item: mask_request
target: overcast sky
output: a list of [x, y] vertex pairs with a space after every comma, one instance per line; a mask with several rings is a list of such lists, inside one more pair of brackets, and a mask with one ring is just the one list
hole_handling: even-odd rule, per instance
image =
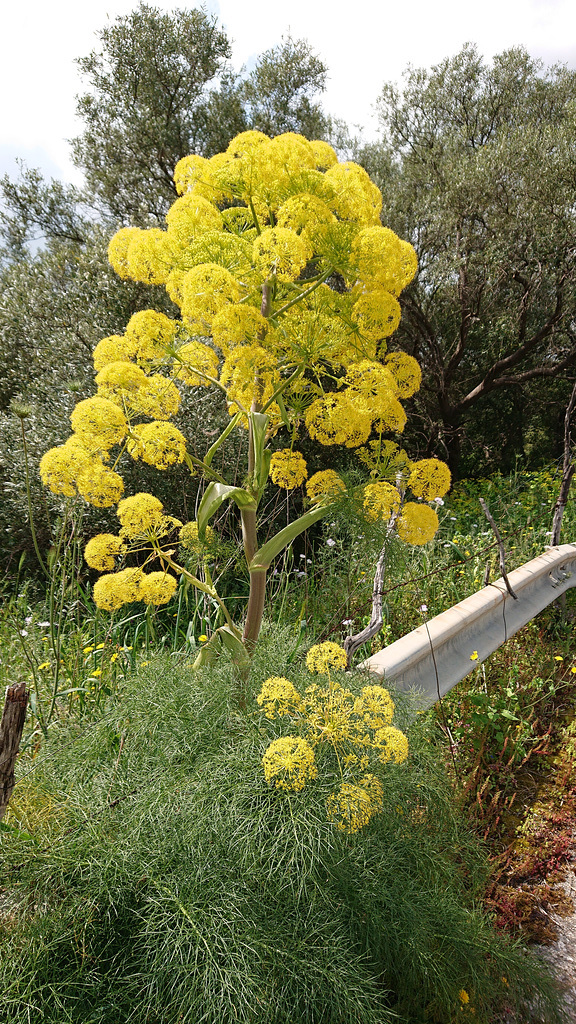
[[[576, 0], [489, 0], [467, 4], [459, 0], [414, 0], [403, 3], [375, 0], [288, 0], [285, 4], [268, 0], [207, 0], [204, 6], [218, 17], [232, 41], [234, 68], [251, 63], [259, 53], [277, 44], [283, 35], [307, 39], [329, 68], [329, 82], [323, 105], [330, 112], [363, 129], [367, 140], [377, 133], [372, 108], [384, 81], [399, 80], [406, 65], [429, 66], [457, 52], [467, 40], [475, 43], [487, 59], [511, 46], [522, 45], [547, 64], [560, 61], [576, 67]], [[0, 126], [0, 172], [15, 173], [15, 157], [20, 156], [31, 166], [40, 166], [48, 175], [81, 182], [69, 159], [68, 140], [81, 130], [75, 118], [75, 96], [83, 87], [74, 60], [97, 46], [96, 32], [108, 21], [137, 7], [137, 0], [90, 0], [86, 4], [61, 0], [29, 0], [22, 4], [1, 0], [0, 80], [3, 99]], [[150, 0], [150, 4], [171, 12], [187, 4]]]

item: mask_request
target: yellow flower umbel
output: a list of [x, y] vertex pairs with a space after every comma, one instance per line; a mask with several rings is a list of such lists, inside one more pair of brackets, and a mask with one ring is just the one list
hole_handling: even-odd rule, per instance
[[307, 659], [309, 671], [327, 676], [326, 683], [315, 683], [300, 693], [289, 679], [282, 677], [271, 677], [264, 682], [256, 701], [270, 721], [289, 718], [299, 737], [282, 737], [273, 741], [263, 758], [267, 782], [279, 778], [275, 783], [279, 788], [298, 790], [304, 788], [304, 772], [288, 780], [285, 773], [293, 758], [307, 750], [315, 757], [312, 777], [316, 778], [322, 765], [332, 757], [343, 777], [339, 790], [329, 796], [326, 806], [328, 819], [341, 831], [351, 834], [360, 830], [383, 808], [383, 786], [378, 776], [366, 771], [371, 765], [379, 771], [385, 763], [401, 764], [408, 755], [408, 742], [403, 733], [392, 725], [394, 704], [387, 690], [376, 684], [364, 686], [358, 696], [331, 679], [329, 673], [331, 667], [344, 667], [346, 655], [336, 644], [327, 643], [311, 648]]
[[347, 658], [346, 653], [343, 648], [336, 644], [331, 642], [324, 642], [309, 649], [306, 659], [306, 664], [309, 672], [324, 673], [328, 672], [330, 668], [342, 669], [346, 668], [347, 662]]
[[307, 476], [307, 469], [305, 460], [300, 452], [284, 449], [273, 454], [270, 461], [270, 476], [273, 482], [284, 489], [289, 490], [294, 488], [303, 483]]
[[257, 703], [263, 710], [267, 718], [272, 719], [277, 716], [291, 714], [299, 708], [302, 698], [289, 679], [282, 677], [270, 677], [263, 684], [260, 693], [257, 698]]
[[346, 486], [340, 476], [333, 470], [318, 471], [307, 481], [306, 488], [308, 497], [313, 504], [322, 500], [328, 500], [346, 491]]
[[357, 832], [367, 824], [375, 812], [369, 791], [361, 786], [343, 782], [338, 792], [329, 797], [327, 803], [327, 816], [329, 821], [336, 825], [339, 830], [349, 834]]
[[303, 789], [307, 782], [317, 777], [317, 769], [314, 757], [314, 751], [304, 739], [289, 737], [282, 737], [272, 742], [268, 747], [262, 759], [266, 781], [281, 790], [298, 792]]

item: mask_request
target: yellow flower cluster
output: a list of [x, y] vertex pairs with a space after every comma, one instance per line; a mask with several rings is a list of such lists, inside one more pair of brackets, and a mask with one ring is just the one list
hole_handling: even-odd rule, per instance
[[[311, 371], [346, 368], [364, 358], [375, 359], [376, 347], [394, 332], [401, 317], [397, 297], [415, 275], [417, 264], [413, 248], [379, 223], [383, 197], [362, 168], [353, 162], [340, 163], [331, 146], [289, 132], [271, 139], [258, 131], [247, 131], [234, 138], [225, 152], [208, 159], [193, 155], [180, 160], [174, 173], [178, 197], [166, 216], [167, 231], [122, 228], [110, 242], [109, 260], [121, 276], [164, 283], [172, 300], [181, 308], [183, 325], [190, 333], [212, 338], [225, 360], [220, 382], [227, 391], [230, 412], [265, 405], [287, 367], [305, 364]], [[319, 395], [305, 418], [311, 435], [324, 444], [342, 443], [352, 447], [365, 442], [372, 428], [401, 431], [405, 420], [397, 399], [414, 392], [417, 373], [411, 362], [391, 371], [368, 396], [356, 387], [340, 393], [334, 406], [330, 395]], [[134, 315], [123, 339], [111, 341], [98, 352], [97, 367], [102, 370], [104, 358], [113, 362], [171, 360], [176, 324], [162, 315], [146, 311]], [[192, 386], [218, 377], [214, 351], [191, 339], [177, 354], [172, 374]], [[307, 288], [311, 268], [325, 272], [337, 271], [345, 280], [347, 288], [337, 293], [321, 280]], [[120, 388], [107, 379], [100, 382], [100, 394], [151, 414]], [[231, 365], [228, 360], [235, 347], [252, 348], [252, 357]], [[260, 312], [262, 285], [272, 283], [272, 308]], [[253, 358], [257, 347], [268, 357]], [[134, 381], [138, 392], [145, 384]]]
[[85, 560], [90, 567], [104, 572], [114, 570], [116, 557], [120, 556], [125, 551], [125, 546], [121, 539], [115, 535], [111, 534], [99, 534], [90, 540], [85, 547]]
[[422, 545], [429, 542], [435, 535], [439, 526], [438, 514], [426, 504], [408, 503], [403, 506], [402, 512], [397, 521], [397, 532], [401, 540], [414, 545]]
[[129, 452], [135, 460], [141, 458], [144, 462], [161, 470], [165, 470], [170, 466], [183, 461], [186, 451], [186, 441], [182, 433], [173, 425], [163, 421], [155, 421], [135, 426], [127, 446]]
[[431, 501], [436, 498], [444, 496], [450, 488], [451, 478], [448, 466], [439, 460], [434, 458], [417, 461], [412, 464], [408, 485], [416, 498], [422, 498], [426, 501]]
[[321, 673], [327, 672], [330, 668], [343, 669], [347, 667], [347, 658], [346, 653], [343, 648], [336, 644], [328, 641], [311, 647], [307, 653], [306, 662], [307, 667], [310, 672]]
[[314, 504], [322, 500], [328, 500], [347, 490], [344, 482], [338, 474], [332, 470], [326, 470], [315, 473], [307, 482], [306, 489], [309, 500]]
[[[402, 432], [407, 418], [401, 403], [419, 389], [421, 375], [416, 359], [397, 351], [384, 358], [386, 342], [401, 320], [398, 298], [417, 272], [415, 250], [380, 223], [382, 196], [363, 168], [351, 161], [340, 162], [331, 145], [288, 132], [271, 139], [256, 129], [238, 135], [223, 152], [209, 158], [191, 155], [178, 162], [174, 175], [178, 196], [166, 216], [165, 228], [121, 228], [109, 242], [109, 261], [122, 278], [164, 287], [180, 313], [174, 318], [149, 308], [134, 312], [123, 333], [103, 338], [93, 351], [97, 395], [79, 402], [71, 417], [73, 436], [43, 457], [40, 469], [43, 482], [59, 495], [80, 496], [100, 508], [117, 505], [121, 525], [116, 546], [96, 545], [90, 556], [95, 568], [112, 569], [124, 543], [153, 546], [179, 524], [164, 514], [161, 503], [151, 493], [126, 497], [120, 472], [125, 454], [163, 471], [184, 461], [190, 464], [184, 436], [170, 421], [180, 410], [180, 386], [220, 388], [230, 413], [248, 427], [250, 411], [268, 415], [267, 439], [285, 425], [294, 438], [303, 427], [319, 445], [367, 446], [371, 433]], [[415, 498], [427, 501], [441, 496], [450, 482], [439, 460], [423, 460], [411, 467], [410, 487]], [[397, 533], [412, 543], [426, 543], [438, 522], [432, 508], [412, 503], [401, 509]], [[287, 490], [307, 481], [307, 465], [301, 453], [286, 448], [271, 455], [270, 479]], [[98, 582], [103, 606], [112, 609], [134, 598], [137, 570], [124, 570]], [[378, 473], [365, 490], [366, 515], [381, 518], [397, 507], [397, 493]], [[331, 500], [346, 487], [336, 472], [325, 469], [306, 482], [311, 503]], [[168, 599], [171, 577], [151, 573], [137, 583], [141, 593], [159, 604]], [[188, 525], [183, 534], [193, 551], [198, 543]]]
[[163, 506], [159, 499], [148, 493], [142, 492], [125, 499], [120, 502], [117, 509], [117, 514], [121, 524], [120, 536], [132, 540], [143, 535], [157, 531], [161, 527], [163, 516]]
[[148, 604], [160, 605], [168, 602], [176, 591], [177, 581], [175, 577], [161, 572], [145, 573], [138, 567], [124, 569], [117, 573], [102, 575], [95, 583], [93, 591], [94, 602], [98, 608], [111, 612], [116, 611], [125, 604], [142, 601]]
[[282, 737], [273, 741], [268, 747], [263, 757], [262, 762], [266, 781], [281, 790], [298, 792], [303, 789], [307, 782], [317, 777], [317, 768], [315, 762], [314, 752], [308, 743], [303, 739], [295, 737]]
[[270, 477], [275, 484], [284, 489], [289, 490], [301, 485], [307, 477], [307, 468], [305, 459], [300, 452], [284, 449], [272, 454], [270, 462]]
[[383, 792], [381, 784], [374, 776], [365, 776], [358, 785], [349, 783], [342, 783], [338, 792], [329, 797], [326, 804], [328, 820], [334, 824], [338, 830], [351, 834], [358, 832], [369, 822], [372, 817], [382, 809], [383, 801]]
[[367, 519], [372, 521], [383, 520], [387, 523], [392, 513], [399, 510], [401, 497], [397, 488], [385, 481], [378, 481], [364, 486], [364, 511]]
[[372, 762], [382, 765], [390, 762], [401, 764], [408, 757], [408, 742], [404, 734], [392, 725], [394, 704], [387, 690], [376, 684], [365, 686], [358, 697], [329, 678], [330, 667], [344, 667], [346, 653], [335, 644], [325, 643], [310, 649], [307, 660], [309, 671], [327, 674], [326, 685], [312, 684], [301, 694], [287, 677], [270, 677], [263, 683], [257, 702], [269, 720], [290, 716], [300, 736], [276, 739], [267, 748], [262, 761], [267, 781], [283, 789], [301, 790], [309, 779], [317, 778], [316, 756], [328, 750], [336, 753], [340, 771], [346, 774], [338, 791], [329, 796], [326, 807], [328, 819], [340, 830], [350, 834], [364, 827], [383, 807], [383, 791], [381, 781], [374, 774], [364, 774]]
[[263, 710], [267, 718], [272, 719], [277, 716], [281, 716], [292, 713], [301, 706], [301, 698], [291, 681], [283, 677], [269, 677], [263, 684], [257, 699], [257, 703]]
[[191, 521], [183, 525], [179, 532], [179, 540], [181, 544], [186, 550], [198, 555], [206, 555], [211, 547], [213, 546], [216, 538], [213, 530], [210, 526], [206, 526], [204, 542], [200, 542], [198, 525], [196, 521]]

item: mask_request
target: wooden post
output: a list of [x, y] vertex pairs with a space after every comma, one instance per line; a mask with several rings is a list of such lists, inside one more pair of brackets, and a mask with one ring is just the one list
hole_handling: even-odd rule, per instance
[[26, 683], [22, 682], [13, 686], [8, 686], [0, 726], [0, 821], [6, 810], [15, 784], [14, 773], [14, 766], [18, 752], [26, 715], [29, 694], [26, 690]]

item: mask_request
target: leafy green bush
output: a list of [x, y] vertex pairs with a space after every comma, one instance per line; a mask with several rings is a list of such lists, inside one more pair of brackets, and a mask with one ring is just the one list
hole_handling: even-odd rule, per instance
[[[16, 1024], [38, 1019], [48, 1024], [107, 1024], [156, 1022], [356, 1024], [447, 1022], [461, 1020], [465, 996], [480, 1022], [497, 1005], [523, 1006], [526, 1019], [535, 1019], [534, 1001], [543, 1003], [547, 1021], [555, 1020], [552, 985], [519, 948], [497, 935], [476, 907], [485, 874], [482, 854], [461, 819], [425, 720], [398, 705], [399, 723], [409, 735], [411, 753], [404, 765], [385, 767], [384, 808], [361, 832], [349, 836], [328, 824], [323, 787], [310, 784], [297, 794], [268, 788], [260, 762], [269, 738], [254, 698], [266, 674], [286, 672], [300, 689], [311, 678], [287, 662], [294, 644], [285, 636], [262, 643], [254, 657], [246, 714], [233, 701], [234, 674], [223, 658], [213, 669], [193, 673], [181, 660], [160, 658], [125, 683], [104, 715], [60, 729], [33, 760], [23, 761], [4, 837], [5, 856], [0, 873], [5, 909], [1, 919], [0, 1010]], [[357, 688], [362, 680], [347, 675], [345, 685]]]

